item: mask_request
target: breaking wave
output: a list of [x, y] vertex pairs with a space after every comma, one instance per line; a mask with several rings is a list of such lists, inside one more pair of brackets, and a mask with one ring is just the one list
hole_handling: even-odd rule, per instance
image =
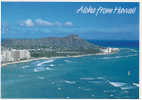
[[89, 78], [86, 77], [84, 78], [80, 78], [80, 80], [94, 80], [96, 78], [87, 77]]
[[97, 77], [97, 79], [105, 80], [104, 79], [104, 77]]
[[51, 67], [56, 66], [53, 64], [48, 65]]
[[76, 82], [75, 81], [71, 81], [65, 80], [64, 82], [68, 84], [76, 84]]
[[24, 65], [26, 66], [22, 66], [23, 69], [30, 67], [29, 65]]
[[54, 69], [47, 67], [46, 66], [46, 70], [54, 70]]
[[115, 87], [119, 87], [120, 89], [125, 90], [133, 89], [139, 86], [137, 83], [127, 84], [129, 83], [117, 82], [110, 82], [108, 83]]
[[119, 87], [123, 90], [127, 90], [135, 88], [134, 86], [127, 86], [123, 87]]
[[34, 68], [34, 72], [40, 72], [45, 70], [45, 68], [41, 67], [36, 67], [38, 68]]
[[139, 84], [137, 83], [133, 83], [133, 85], [134, 85], [138, 87], [139, 87]]
[[55, 61], [52, 59], [51, 60], [45, 61], [37, 64], [37, 66], [40, 66], [46, 63], [50, 63]]
[[63, 60], [68, 63], [73, 61], [67, 60]]
[[99, 58], [102, 59], [117, 59], [122, 58], [126, 58], [134, 56], [139, 56], [137, 54], [133, 54], [133, 55], [121, 56], [108, 57]]
[[137, 50], [128, 48], [119, 48], [122, 50], [127, 50], [127, 52], [139, 52]]
[[36, 67], [35, 69], [34, 67], [34, 72], [39, 72], [49, 70], [54, 70], [52, 68], [46, 67]]
[[110, 84], [115, 87], [121, 87], [127, 85], [127, 83], [119, 82], [110, 82], [109, 80], [109, 84]]

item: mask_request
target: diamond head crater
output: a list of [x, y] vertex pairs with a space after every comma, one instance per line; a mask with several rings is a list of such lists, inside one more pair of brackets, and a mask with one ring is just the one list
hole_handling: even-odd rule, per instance
[[2, 40], [2, 64], [5, 65], [9, 64], [22, 62], [25, 61], [29, 61], [39, 59], [43, 59], [51, 57], [76, 57], [89, 55], [104, 54], [108, 54], [116, 52], [120, 49], [116, 48], [112, 48], [99, 46], [92, 43], [79, 37], [79, 36], [75, 34], [71, 34], [71, 35], [64, 37], [51, 37], [36, 39], [6, 39]]

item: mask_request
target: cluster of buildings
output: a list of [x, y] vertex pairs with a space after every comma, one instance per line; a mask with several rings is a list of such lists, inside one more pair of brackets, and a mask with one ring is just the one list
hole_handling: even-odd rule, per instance
[[9, 62], [17, 61], [22, 60], [23, 60], [31, 58], [31, 55], [29, 51], [27, 50], [23, 50], [9, 49], [5, 49], [1, 51], [1, 53], [2, 61], [1, 59], [2, 63]]
[[109, 53], [116, 52], [120, 49], [118, 48], [112, 48], [108, 47], [108, 48], [101, 49], [102, 52], [105, 53]]

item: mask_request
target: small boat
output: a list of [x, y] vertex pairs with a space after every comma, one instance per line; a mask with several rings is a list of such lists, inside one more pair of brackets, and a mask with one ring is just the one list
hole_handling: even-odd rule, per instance
[[128, 75], [129, 77], [131, 73], [129, 72], [131, 71], [128, 71]]

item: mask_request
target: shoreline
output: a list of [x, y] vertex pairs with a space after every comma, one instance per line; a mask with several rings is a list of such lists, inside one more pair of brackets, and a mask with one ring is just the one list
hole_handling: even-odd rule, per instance
[[28, 62], [33, 61], [45, 59], [52, 59], [65, 58], [71, 58], [69, 57], [75, 58], [87, 56], [101, 55], [113, 54], [113, 52], [111, 53], [103, 53], [89, 54], [80, 55], [70, 56], [64, 56], [50, 57], [46, 57], [32, 58], [30, 59], [17, 61], [5, 63], [1, 64], [1, 67], [4, 67], [11, 64], [15, 64]]
[[46, 57], [41, 57], [39, 58], [32, 58], [30, 59], [17, 61], [5, 63], [1, 64], [1, 67], [3, 67], [10, 64], [14, 64], [21, 63], [28, 62], [36, 60], [46, 59], [50, 59]]

